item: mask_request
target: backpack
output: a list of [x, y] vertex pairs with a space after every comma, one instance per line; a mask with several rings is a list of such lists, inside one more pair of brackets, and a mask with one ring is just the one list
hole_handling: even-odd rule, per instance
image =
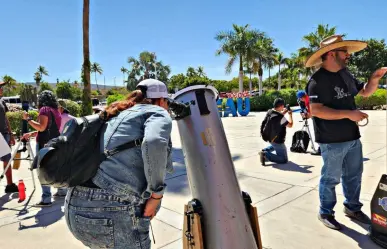
[[63, 129], [62, 134], [58, 137], [50, 140], [39, 152], [34, 161], [37, 165], [38, 169], [38, 178], [42, 185], [50, 185], [56, 187], [72, 187], [80, 185], [93, 177], [96, 173], [101, 162], [119, 152], [123, 150], [129, 149], [137, 146], [141, 146], [142, 139], [134, 140], [119, 146], [111, 150], [107, 150], [103, 153], [99, 153], [102, 145], [100, 139], [107, 120], [98, 114], [95, 114], [79, 118], [75, 118], [67, 122]]
[[265, 119], [262, 121], [261, 126], [261, 135], [262, 139], [266, 142], [270, 142], [274, 141], [280, 131], [280, 125], [276, 124], [275, 120], [273, 119], [277, 118], [277, 115], [274, 113], [270, 111], [266, 114], [266, 115]]
[[310, 139], [309, 134], [305, 131], [300, 130], [300, 131], [295, 132], [292, 139], [292, 145], [290, 149], [291, 152], [304, 153], [308, 152], [307, 151]]

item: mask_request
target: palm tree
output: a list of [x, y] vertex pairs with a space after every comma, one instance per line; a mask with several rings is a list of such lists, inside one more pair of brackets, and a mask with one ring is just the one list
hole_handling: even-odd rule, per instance
[[221, 47], [216, 51], [216, 55], [227, 54], [230, 56], [226, 65], [226, 72], [228, 75], [231, 71], [235, 62], [239, 57], [239, 91], [243, 93], [243, 65], [245, 60], [249, 60], [252, 56], [252, 48], [258, 39], [265, 34], [257, 30], [249, 30], [249, 25], [239, 26], [233, 23], [233, 30], [229, 31], [222, 31], [218, 33], [215, 37], [216, 40], [222, 42]]
[[194, 77], [198, 76], [196, 71], [195, 68], [190, 66], [190, 67], [187, 68], [187, 72], [186, 75], [188, 77]]
[[124, 67], [121, 67], [120, 71], [123, 73], [123, 83], [125, 86], [125, 74], [128, 73], [128, 69]]
[[283, 65], [287, 63], [288, 59], [289, 58], [284, 57], [284, 54], [281, 52], [277, 54], [276, 59], [278, 67], [278, 87], [277, 89], [278, 91], [281, 90], [281, 65]]
[[204, 68], [201, 66], [200, 65], [197, 69], [197, 73], [198, 77], [206, 77], [206, 75], [204, 71]]
[[320, 23], [315, 31], [308, 34], [303, 37], [302, 40], [307, 43], [307, 47], [303, 47], [298, 50], [300, 57], [304, 64], [305, 63], [308, 57], [312, 55], [314, 52], [320, 48], [320, 43], [326, 38], [335, 34], [336, 34], [336, 26], [331, 27], [330, 28], [328, 24], [324, 25]]
[[97, 91], [99, 91], [99, 87], [97, 81], [96, 73], [97, 75], [97, 73], [101, 75], [103, 72], [103, 70], [99, 63], [94, 62], [94, 63], [91, 64], [91, 68], [90, 69], [91, 73], [95, 73], [95, 80], [97, 88]]
[[4, 88], [4, 94], [5, 96], [9, 95], [13, 95], [12, 93], [16, 90], [18, 86], [15, 79], [8, 75], [4, 75], [2, 78], [2, 81], [6, 84]]
[[40, 78], [43, 79], [43, 75], [49, 76], [48, 72], [45, 67], [40, 65], [37, 70], [37, 71], [40, 75]]
[[42, 79], [41, 75], [38, 71], [34, 73], [34, 79], [36, 83], [38, 89], [38, 91], [40, 87], [40, 83]]
[[89, 40], [89, 8], [90, 10], [89, 0], [83, 0], [83, 55], [84, 59], [82, 69], [82, 81], [84, 86], [83, 90], [82, 101], [82, 115], [87, 115], [91, 114], [92, 110], [91, 96], [90, 73], [90, 63]]
[[258, 67], [259, 85], [259, 95], [262, 95], [263, 86], [262, 85], [263, 79], [262, 81], [263, 75], [263, 66], [268, 67], [272, 67], [271, 64], [275, 64], [272, 61], [274, 57], [274, 53], [275, 49], [273, 47], [273, 43], [271, 39], [265, 36], [264, 36], [257, 40], [252, 49], [253, 57], [256, 62]]

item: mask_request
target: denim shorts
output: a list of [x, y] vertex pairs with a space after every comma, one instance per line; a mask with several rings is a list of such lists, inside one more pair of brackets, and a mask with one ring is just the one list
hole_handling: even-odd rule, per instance
[[136, 195], [130, 196], [125, 200], [119, 198], [102, 189], [77, 186], [68, 190], [65, 202], [65, 216], [67, 224], [74, 237], [90, 248], [143, 249], [151, 249], [151, 243], [149, 235], [150, 217], [143, 217], [144, 201]]
[[[11, 154], [10, 153], [2, 157], [0, 157], [0, 161], [7, 162], [9, 162], [11, 158]], [[5, 140], [9, 145], [10, 142], [10, 134], [2, 134]]]

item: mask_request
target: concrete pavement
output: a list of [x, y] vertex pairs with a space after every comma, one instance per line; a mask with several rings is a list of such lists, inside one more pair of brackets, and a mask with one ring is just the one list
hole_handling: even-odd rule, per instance
[[[317, 190], [322, 163], [321, 157], [308, 154], [289, 153], [289, 163], [284, 165], [267, 164], [267, 166], [260, 166], [257, 152], [265, 146], [259, 135], [259, 127], [266, 113], [250, 113], [248, 117], [222, 118], [241, 189], [248, 192], [258, 209], [262, 240], [264, 247], [273, 249], [348, 248], [365, 248], [370, 249], [379, 248], [367, 237], [367, 227], [352, 221], [342, 213], [343, 201], [341, 186], [337, 187], [338, 202], [335, 209], [337, 220], [345, 226], [340, 232], [328, 229], [317, 220], [317, 214], [319, 202]], [[40, 183], [36, 181], [37, 187], [29, 202], [17, 203], [17, 194], [11, 195], [0, 194], [0, 248], [25, 249], [65, 248], [70, 249], [85, 248], [82, 244], [74, 238], [67, 228], [63, 215], [63, 199], [55, 200], [53, 206], [45, 209], [33, 208], [31, 204], [38, 202], [41, 194]], [[152, 223], [156, 243], [151, 248], [182, 249], [183, 207], [191, 198], [177, 126], [174, 122], [173, 132], [174, 160], [175, 172], [167, 177], [167, 190], [160, 211]], [[369, 204], [380, 177], [386, 170], [386, 111], [369, 111], [369, 124], [361, 129], [364, 158], [364, 168], [361, 200], [364, 205], [363, 210], [369, 215]], [[23, 179], [27, 186], [27, 196], [31, 196], [32, 180], [25, 161], [19, 171], [14, 171], [14, 180]], [[290, 148], [292, 134], [302, 127], [299, 115], [294, 114], [295, 126], [288, 130], [286, 145]], [[0, 183], [3, 192], [4, 179]], [[310, 121], [311, 131], [314, 132]]]

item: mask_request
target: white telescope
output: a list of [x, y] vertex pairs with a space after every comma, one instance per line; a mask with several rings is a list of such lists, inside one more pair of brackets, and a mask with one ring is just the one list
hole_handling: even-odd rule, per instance
[[174, 95], [174, 102], [187, 104], [189, 109], [184, 112], [185, 114], [176, 117], [182, 145], [190, 188], [194, 200], [194, 204], [199, 206], [201, 217], [201, 227], [204, 249], [258, 249], [255, 234], [248, 214], [246, 205], [240, 189], [224, 129], [218, 113], [217, 101], [218, 93], [216, 89], [211, 86], [201, 86], [189, 87], [181, 90]]

